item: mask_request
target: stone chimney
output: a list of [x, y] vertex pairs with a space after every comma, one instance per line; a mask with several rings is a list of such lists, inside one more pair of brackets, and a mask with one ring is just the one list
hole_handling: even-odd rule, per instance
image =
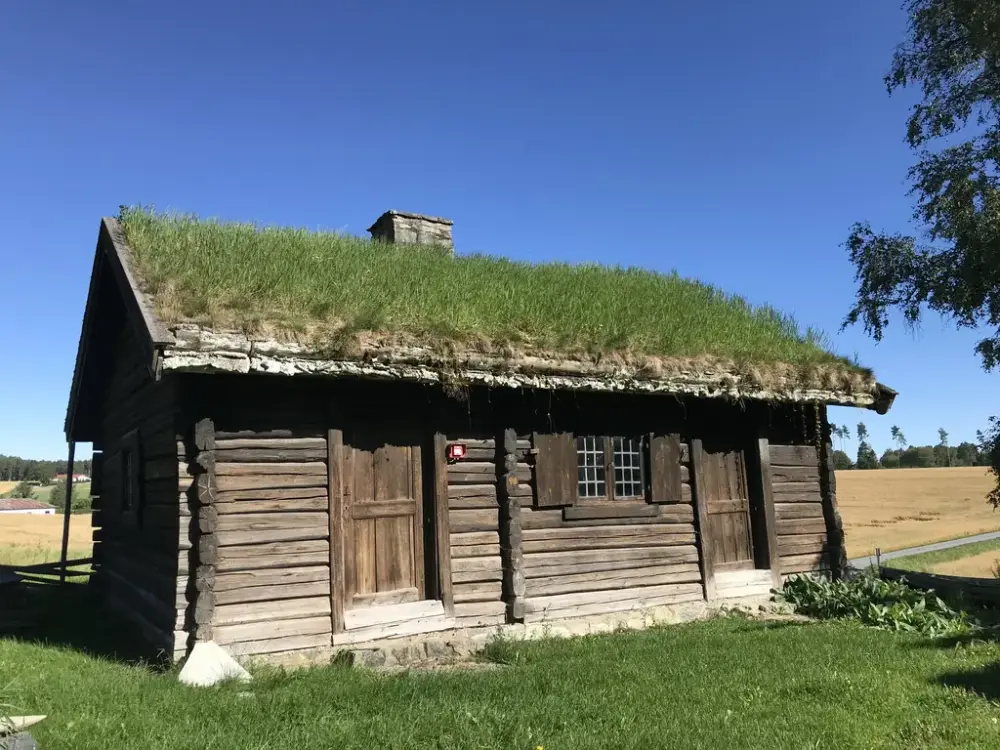
[[411, 244], [439, 246], [453, 252], [452, 228], [453, 222], [443, 218], [390, 210], [383, 213], [369, 229], [372, 239], [397, 244]]

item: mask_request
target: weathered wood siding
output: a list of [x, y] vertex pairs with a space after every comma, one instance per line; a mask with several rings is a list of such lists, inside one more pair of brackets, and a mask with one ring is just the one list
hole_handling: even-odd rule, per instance
[[526, 434], [518, 440], [517, 487], [510, 498], [520, 506], [524, 587], [524, 618], [526, 622], [617, 612], [701, 599], [703, 594], [699, 569], [690, 480], [689, 452], [685, 443], [680, 454], [681, 494], [663, 503], [620, 501], [601, 503], [580, 502], [564, 508], [536, 508], [531, 490], [534, 480], [534, 457]]
[[506, 621], [506, 607], [502, 595], [502, 570], [500, 528], [500, 512], [497, 483], [498, 473], [497, 440], [491, 437], [466, 437], [460, 434], [449, 434], [446, 440], [467, 445], [468, 453], [464, 460], [448, 464], [447, 469], [452, 593], [456, 623], [460, 626], [480, 626], [501, 624]]
[[215, 437], [215, 530], [218, 552], [215, 560], [213, 638], [236, 654], [257, 654], [329, 646], [331, 630], [330, 561], [327, 443], [324, 437], [305, 438], [260, 436]]
[[[94, 444], [100, 475], [93, 485], [101, 494], [95, 497], [93, 515], [95, 572], [92, 582], [110, 607], [138, 626], [149, 647], [170, 657], [174, 650], [176, 582], [179, 552], [191, 546], [179, 521], [177, 442], [175, 425], [176, 383], [170, 376], [156, 383], [138, 352], [142, 351], [130, 326], [125, 326], [119, 335], [102, 399], [100, 437]], [[126, 445], [132, 451], [135, 480], [132, 485], [132, 509], [123, 510], [126, 480], [122, 452]]]
[[780, 566], [782, 575], [811, 571], [829, 570], [831, 545], [825, 518], [824, 495], [821, 490], [819, 453], [814, 445], [772, 445], [770, 447], [770, 471], [776, 521]]

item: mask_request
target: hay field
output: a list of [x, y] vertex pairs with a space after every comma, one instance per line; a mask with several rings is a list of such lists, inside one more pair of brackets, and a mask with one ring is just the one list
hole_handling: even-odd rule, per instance
[[20, 483], [13, 481], [0, 481], [0, 495], [4, 495], [14, 489]]
[[873, 554], [876, 547], [889, 551], [991, 531], [1000, 530], [1000, 513], [986, 503], [985, 496], [996, 480], [982, 467], [957, 467], [953, 468], [896, 469], [837, 472], [837, 498], [845, 529], [848, 556], [852, 558]]
[[[11, 514], [0, 517], [0, 564], [28, 565], [59, 560], [62, 536], [63, 515], [49, 515], [51, 516]], [[92, 549], [92, 534], [90, 514], [77, 514], [70, 517], [70, 558], [89, 557]]]
[[968, 557], [933, 566], [932, 572], [938, 574], [976, 578], [995, 579], [994, 570], [1000, 566], [1000, 551], [992, 550]]

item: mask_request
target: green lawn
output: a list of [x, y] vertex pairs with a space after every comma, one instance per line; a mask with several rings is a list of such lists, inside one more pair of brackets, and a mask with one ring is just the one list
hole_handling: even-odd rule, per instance
[[[34, 734], [43, 747], [102, 748], [470, 748], [604, 750], [611, 748], [992, 748], [1000, 746], [1000, 707], [972, 691], [1000, 698], [1000, 645], [984, 644], [953, 647], [849, 624], [767, 623], [731, 618], [642, 632], [518, 644], [511, 653], [513, 664], [490, 669], [382, 674], [340, 666], [286, 672], [259, 670], [253, 683], [202, 690], [184, 689], [172, 676], [59, 647], [0, 640], [0, 686], [16, 712], [49, 714]], [[94, 648], [90, 637], [110, 639], [109, 627], [80, 615], [70, 623], [59, 617], [50, 621], [50, 638]]]
[[931, 572], [934, 566], [979, 555], [990, 551], [1000, 551], [1000, 539], [996, 539], [954, 547], [943, 550], [898, 558], [886, 561], [887, 566], [894, 568], [919, 572]]

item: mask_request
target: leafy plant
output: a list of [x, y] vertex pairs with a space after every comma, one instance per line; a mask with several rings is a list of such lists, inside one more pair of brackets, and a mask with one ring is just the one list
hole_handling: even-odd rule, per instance
[[34, 486], [27, 481], [21, 481], [14, 489], [10, 491], [9, 496], [13, 498], [18, 498], [31, 499], [33, 495]]
[[511, 666], [523, 662], [523, 655], [513, 639], [504, 635], [499, 629], [487, 642], [481, 652], [482, 658], [491, 663]]
[[802, 575], [789, 578], [780, 592], [781, 597], [793, 605], [799, 613], [823, 619], [852, 619], [877, 628], [901, 632], [911, 632], [933, 637], [968, 633], [979, 626], [966, 613], [954, 610], [933, 592], [926, 592], [911, 588], [903, 582], [883, 580], [872, 572], [866, 572], [853, 578], [833, 581], [808, 575]]

